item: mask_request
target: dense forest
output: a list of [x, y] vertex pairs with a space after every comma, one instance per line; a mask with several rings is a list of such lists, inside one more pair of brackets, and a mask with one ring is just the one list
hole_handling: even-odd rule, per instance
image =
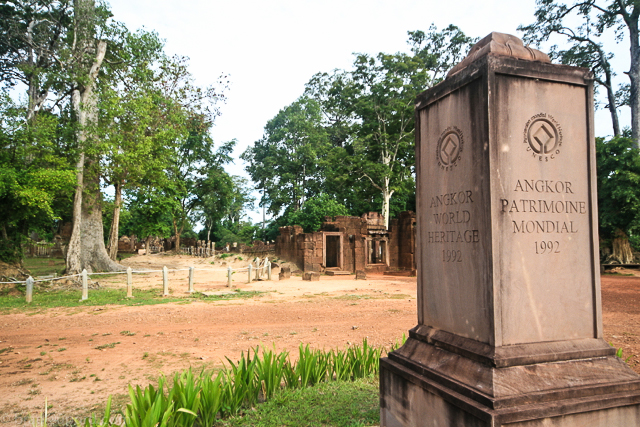
[[[371, 210], [381, 212], [387, 221], [403, 210], [415, 210], [414, 99], [418, 93], [437, 84], [477, 41], [455, 26], [408, 31], [406, 43], [397, 53], [354, 54], [352, 68], [320, 71], [311, 77], [300, 95], [265, 124], [263, 136], [242, 153], [249, 179], [227, 173], [236, 141], [214, 142], [211, 131], [229, 92], [230, 77], [222, 74], [211, 87], [199, 87], [189, 70], [188, 58], [166, 54], [163, 40], [154, 31], [131, 31], [113, 16], [107, 4], [89, 0], [0, 0], [0, 217], [0, 261], [20, 262], [25, 242], [32, 237], [50, 240], [67, 224], [73, 225], [66, 252], [68, 272], [117, 270], [117, 239], [123, 235], [174, 237], [176, 248], [187, 237], [226, 243], [275, 239], [280, 225], [301, 224], [308, 231], [319, 228], [319, 219], [326, 215], [360, 215]], [[609, 110], [613, 137], [597, 139], [600, 230], [604, 251], [620, 262], [630, 262], [632, 246], [640, 249], [640, 157], [638, 151], [640, 125], [640, 44], [638, 26], [640, 7], [634, 1], [584, 1], [567, 4], [546, 0], [537, 0], [532, 23], [518, 27], [525, 41], [549, 52], [554, 62], [590, 68], [593, 73], [600, 107]], [[610, 47], [622, 39], [629, 44], [630, 70], [614, 70]], [[265, 229], [246, 220], [246, 212], [254, 208], [256, 190], [260, 195], [258, 203], [273, 218]], [[619, 109], [631, 109], [631, 124], [620, 123]], [[619, 85], [615, 76], [624, 74], [628, 80]]]

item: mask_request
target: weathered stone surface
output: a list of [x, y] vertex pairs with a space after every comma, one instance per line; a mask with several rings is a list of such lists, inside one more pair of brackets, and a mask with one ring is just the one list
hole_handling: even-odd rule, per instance
[[[280, 235], [277, 239], [275, 247], [277, 256], [295, 263], [305, 271], [323, 271], [334, 267], [353, 273], [357, 270], [367, 270], [371, 272], [381, 272], [388, 268], [411, 270], [415, 269], [415, 213], [407, 211], [400, 214], [399, 219], [392, 219], [388, 231], [384, 226], [384, 218], [378, 213], [369, 213], [360, 217], [338, 216], [322, 224], [320, 232], [304, 233], [301, 227], [297, 226], [280, 228]], [[370, 245], [378, 245], [375, 249]]]
[[416, 133], [417, 207], [418, 324], [403, 347], [381, 360], [381, 426], [507, 426], [511, 427], [640, 425], [640, 379], [603, 340], [598, 259], [592, 78], [588, 70], [539, 62], [542, 57], [511, 36], [492, 33], [472, 49], [469, 58], [453, 69], [448, 79], [417, 97]]
[[357, 270], [355, 279], [358, 280], [366, 280], [366, 272], [362, 270]]
[[285, 267], [281, 267], [281, 269], [279, 273], [279, 280], [290, 279], [291, 275], [291, 272], [290, 267], [289, 267], [283, 266]]
[[319, 281], [320, 275], [318, 272], [311, 271], [313, 272], [304, 272], [303, 275], [303, 280], [310, 281]]

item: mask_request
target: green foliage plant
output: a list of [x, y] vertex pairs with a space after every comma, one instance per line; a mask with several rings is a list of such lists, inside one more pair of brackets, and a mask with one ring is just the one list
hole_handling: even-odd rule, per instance
[[204, 371], [200, 374], [199, 382], [201, 390], [200, 403], [200, 410], [198, 420], [202, 427], [212, 427], [216, 422], [219, 413], [221, 412], [223, 404], [223, 392], [225, 375], [213, 375]]
[[180, 427], [192, 427], [196, 419], [201, 406], [201, 386], [198, 382], [198, 378], [194, 377], [191, 368], [186, 371], [175, 375], [172, 390], [171, 388], [174, 406], [180, 409], [173, 420], [173, 424]]
[[296, 365], [296, 371], [300, 382], [300, 386], [304, 388], [305, 387], [312, 386], [320, 382], [324, 381], [327, 375], [328, 361], [329, 359], [328, 354], [320, 350], [310, 350], [308, 344], [304, 347], [300, 344], [299, 351], [299, 358]]
[[[279, 400], [291, 394], [285, 390], [300, 390], [330, 382], [358, 381], [363, 378], [373, 378], [378, 372], [378, 365], [383, 349], [371, 347], [364, 338], [361, 346], [351, 346], [344, 350], [328, 351], [310, 349], [308, 344], [299, 346], [297, 363], [291, 363], [288, 351], [262, 350], [258, 347], [242, 353], [238, 363], [227, 358], [228, 366], [216, 373], [203, 370], [198, 376], [194, 375], [190, 369], [174, 375], [172, 387], [168, 387], [165, 394], [166, 379], [161, 376], [156, 387], [150, 385], [145, 388], [129, 386], [130, 403], [125, 406], [125, 427], [191, 427], [195, 425], [205, 427], [219, 425], [220, 420], [239, 415], [249, 408], [254, 408], [259, 401]], [[94, 416], [93, 420], [85, 420], [85, 427], [104, 426], [109, 424], [97, 424]], [[106, 420], [110, 406], [108, 402]]]
[[271, 399], [281, 387], [284, 380], [285, 370], [290, 368], [288, 364], [288, 352], [275, 353], [275, 346], [273, 350], [263, 350], [262, 357], [257, 358], [257, 363], [258, 381], [261, 388], [262, 395], [265, 400]]
[[640, 194], [637, 190], [640, 185], [640, 152], [636, 148], [632, 139], [624, 137], [614, 137], [609, 140], [601, 138], [596, 139], [597, 176], [598, 184], [598, 209], [600, 232], [601, 239], [610, 240], [617, 237], [640, 236]]
[[237, 364], [227, 358], [230, 366], [223, 371], [226, 378], [224, 390], [227, 404], [223, 406], [223, 413], [227, 415], [236, 415], [244, 405], [251, 407], [257, 402], [260, 389], [257, 372], [258, 360], [258, 350], [254, 349], [254, 358], [251, 358], [251, 350], [247, 351], [246, 358], [243, 351]]
[[150, 385], [143, 389], [138, 386], [134, 388], [129, 386], [130, 403], [126, 405], [125, 416], [125, 427], [171, 427], [170, 420], [174, 413], [173, 391], [170, 391], [168, 395], [165, 395], [164, 390], [165, 378], [160, 377], [157, 389]]

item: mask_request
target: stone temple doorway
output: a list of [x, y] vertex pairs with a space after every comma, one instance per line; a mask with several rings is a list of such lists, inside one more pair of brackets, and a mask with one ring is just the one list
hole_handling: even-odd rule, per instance
[[328, 232], [324, 233], [323, 252], [323, 263], [326, 268], [334, 268], [343, 269], [343, 243], [342, 241], [343, 237], [342, 233], [337, 233]]

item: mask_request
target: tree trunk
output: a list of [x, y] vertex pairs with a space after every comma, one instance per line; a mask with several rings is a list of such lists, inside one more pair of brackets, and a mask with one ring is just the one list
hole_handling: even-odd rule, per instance
[[95, 4], [94, 0], [74, 0], [75, 32], [76, 42], [73, 53], [80, 58], [93, 58], [89, 61], [85, 60], [79, 61], [76, 86], [72, 92], [72, 106], [79, 125], [76, 135], [80, 151], [77, 167], [77, 180], [73, 208], [73, 228], [66, 259], [68, 274], [79, 274], [84, 268], [88, 271], [117, 271], [125, 268], [110, 259], [104, 245], [104, 236], [102, 220], [102, 210], [98, 168], [95, 160], [85, 155], [87, 144], [91, 143], [91, 128], [97, 121], [97, 98], [94, 92], [96, 79], [106, 52], [106, 42], [102, 41], [96, 42], [94, 38], [94, 24]]
[[389, 189], [389, 181], [390, 181], [388, 177], [384, 178], [385, 182], [382, 191], [383, 200], [382, 213], [385, 219], [385, 229], [389, 230], [390, 212], [390, 199], [394, 191]]
[[176, 251], [179, 251], [180, 245], [180, 235], [183, 227], [182, 226], [181, 230], [178, 230], [176, 217], [175, 219], [175, 216], [173, 219], [173, 224], [175, 240], [175, 247]]
[[115, 185], [115, 192], [114, 209], [112, 222], [110, 231], [109, 244], [109, 256], [113, 261], [117, 260], [118, 247], [119, 225], [119, 219], [121, 207], [122, 193], [122, 187], [120, 183], [116, 181]]
[[640, 148], [640, 46], [638, 22], [638, 17], [635, 10], [640, 6], [634, 6], [634, 11], [632, 15], [623, 16], [629, 29], [630, 43], [630, 69], [628, 74], [630, 81], [630, 97], [631, 119], [632, 137], [634, 141], [636, 148]]
[[145, 245], [145, 256], [150, 255], [150, 249], [151, 237], [149, 234], [146, 238]]
[[81, 225], [82, 221], [81, 216], [82, 210], [82, 206], [84, 174], [84, 153], [81, 152], [76, 167], [76, 171], [77, 180], [73, 204], [72, 223], [72, 231], [67, 250], [66, 261], [66, 270], [68, 274], [77, 274], [81, 272], [83, 268], [81, 265]]
[[605, 87], [607, 92], [608, 104], [609, 104], [608, 108], [610, 111], [614, 136], [618, 136], [621, 135], [619, 120], [617, 112], [617, 104], [613, 87], [611, 72], [608, 62], [603, 62], [603, 68], [605, 72]]
[[[88, 272], [105, 271], [120, 271], [125, 269], [123, 266], [116, 263], [110, 258], [105, 248], [102, 213], [102, 196], [100, 190], [100, 183], [98, 173], [91, 173], [85, 176], [81, 221], [81, 254], [80, 258], [82, 268], [86, 268]], [[90, 171], [93, 165], [92, 162], [88, 162], [86, 166]]]
[[614, 234], [614, 238], [612, 242], [612, 248], [613, 250], [612, 257], [617, 260], [622, 264], [632, 264], [634, 259], [628, 237], [622, 230], [619, 230]]

